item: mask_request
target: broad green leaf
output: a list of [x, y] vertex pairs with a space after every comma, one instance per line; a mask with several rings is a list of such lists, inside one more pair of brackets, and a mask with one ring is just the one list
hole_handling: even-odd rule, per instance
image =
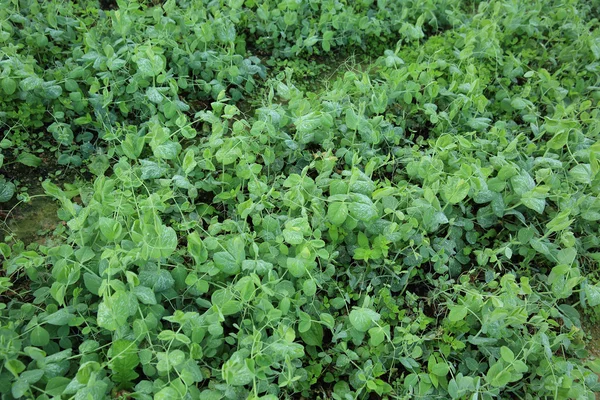
[[327, 212], [328, 221], [337, 226], [341, 226], [345, 221], [348, 215], [348, 208], [346, 204], [342, 202], [335, 202], [331, 203], [330, 202]]
[[569, 171], [569, 175], [577, 182], [585, 184], [590, 184], [592, 181], [592, 177], [593, 177], [591, 168], [590, 164], [578, 164]]
[[11, 389], [12, 396], [15, 398], [20, 398], [22, 397], [26, 394], [30, 387], [29, 383], [19, 378], [12, 384]]
[[526, 192], [521, 199], [521, 202], [527, 207], [535, 211], [541, 215], [544, 211], [546, 203], [544, 198], [537, 197], [537, 195], [533, 192]]
[[192, 149], [188, 149], [185, 154], [182, 164], [182, 167], [186, 175], [191, 173], [195, 167], [196, 167], [197, 163], [195, 159], [195, 153]]
[[300, 333], [300, 336], [304, 342], [306, 344], [310, 346], [322, 346], [323, 342], [323, 328], [321, 324], [317, 323], [311, 323], [310, 328], [306, 331]]
[[500, 353], [503, 360], [509, 363], [511, 363], [515, 360], [515, 356], [512, 350], [505, 346], [502, 346], [500, 349]]
[[547, 142], [547, 145], [550, 149], [559, 150], [561, 149], [567, 144], [569, 136], [569, 131], [567, 130], [562, 130], [554, 135], [554, 137]]
[[381, 317], [377, 312], [368, 308], [355, 308], [350, 312], [349, 317], [350, 322], [355, 329], [361, 332], [365, 332], [369, 330], [375, 322], [379, 321]]
[[146, 91], [146, 95], [149, 100], [154, 103], [159, 104], [163, 101], [163, 96], [160, 92], [156, 87], [149, 87]]
[[359, 119], [359, 118], [355, 112], [352, 108], [348, 108], [346, 111], [346, 117], [345, 121], [348, 128], [352, 130], [354, 130], [358, 129]]
[[72, 314], [68, 308], [62, 308], [47, 316], [43, 320], [44, 322], [51, 325], [60, 326], [65, 325], [72, 321], [75, 316], [76, 315]]
[[449, 371], [449, 367], [447, 363], [444, 362], [441, 362], [433, 364], [430, 370], [434, 375], [441, 377], [443, 377], [447, 375]]
[[16, 81], [10, 78], [3, 78], [0, 82], [0, 84], [3, 90], [6, 95], [12, 95], [16, 90], [17, 86]]
[[297, 278], [303, 277], [306, 273], [307, 272], [306, 263], [304, 260], [297, 258], [288, 258], [286, 262], [287, 268], [291, 275]]
[[137, 301], [133, 294], [122, 291], [118, 291], [110, 296], [105, 297], [98, 307], [97, 318], [98, 326], [102, 327], [111, 331], [116, 330], [127, 322], [128, 318], [136, 313], [138, 309]]
[[469, 183], [462, 178], [458, 178], [453, 176], [454, 177], [450, 177], [444, 186], [444, 194], [446, 201], [450, 204], [457, 204], [466, 198], [468, 194], [470, 187]]
[[301, 227], [292, 226], [283, 230], [283, 236], [286, 242], [292, 245], [297, 245], [301, 244], [304, 240], [304, 236]]
[[369, 343], [372, 346], [378, 346], [382, 343], [383, 343], [386, 338], [386, 330], [381, 327], [373, 327], [368, 330], [370, 338]]
[[142, 173], [141, 178], [145, 180], [161, 178], [167, 170], [166, 168], [153, 161], [142, 159], [140, 162], [142, 166], [141, 169]]
[[511, 376], [510, 372], [500, 360], [494, 364], [489, 369], [486, 377], [486, 381], [494, 387], [498, 387], [498, 388], [506, 386], [510, 382]]
[[254, 374], [247, 365], [251, 361], [246, 358], [246, 351], [237, 351], [222, 365], [222, 376], [227, 384], [235, 386], [243, 386], [248, 384], [254, 379]]
[[522, 195], [531, 190], [535, 187], [535, 182], [527, 172], [523, 172], [519, 175], [516, 175], [511, 178], [511, 182], [513, 189], [517, 195]]
[[153, 259], [167, 258], [174, 252], [177, 246], [177, 234], [173, 228], [162, 225], [155, 227], [146, 226], [144, 230], [146, 234], [143, 238], [142, 244], [142, 252], [141, 254], [144, 259], [154, 258]]
[[371, 222], [378, 217], [378, 213], [377, 209], [367, 196], [362, 195], [358, 194], [352, 194], [351, 199], [354, 200], [350, 203], [348, 205], [349, 214], [354, 218], [360, 221], [365, 222]]
[[44, 97], [47, 99], [53, 100], [58, 98], [61, 96], [62, 92], [62, 87], [58, 85], [51, 85], [44, 88]]
[[9, 182], [7, 182], [4, 178], [0, 178], [0, 203], [9, 201], [13, 196], [15, 191], [15, 187], [13, 183]]
[[24, 79], [20, 82], [20, 86], [22, 90], [27, 91], [31, 91], [33, 90], [41, 87], [44, 81], [40, 78], [35, 76], [31, 76]]
[[518, 97], [511, 100], [511, 106], [516, 109], [519, 110], [525, 109], [527, 107], [527, 103], [521, 98], [518, 98]]
[[48, 331], [41, 326], [38, 325], [31, 331], [30, 336], [30, 341], [33, 346], [38, 346], [42, 347], [47, 345], [50, 341], [50, 337]]
[[213, 255], [213, 260], [216, 267], [224, 273], [228, 275], [235, 275], [239, 273], [241, 269], [241, 262], [238, 263], [236, 259], [231, 253], [227, 252], [218, 252]]
[[596, 307], [596, 306], [600, 305], [600, 287], [597, 286], [599, 285], [594, 285], [586, 284], [584, 289], [586, 297], [587, 304], [592, 307]]
[[53, 377], [48, 380], [46, 385], [45, 390], [48, 395], [55, 396], [59, 396], [63, 393], [65, 389], [72, 380], [68, 378], [62, 377]]
[[176, 159], [181, 149], [181, 145], [179, 143], [171, 141], [166, 142], [161, 144], [157, 146], [153, 147], [153, 153], [155, 157], [159, 159], [172, 160]]
[[154, 400], [170, 400], [180, 398], [180, 396], [177, 390], [171, 387], [164, 387], [164, 388], [157, 392], [154, 396]]
[[125, 135], [125, 140], [121, 143], [121, 147], [124, 153], [129, 159], [133, 160], [137, 159], [140, 155], [143, 149], [145, 142], [144, 137], [141, 137], [136, 134], [129, 133]]
[[136, 286], [133, 290], [133, 292], [141, 303], [149, 305], [153, 305], [157, 304], [157, 302], [155, 294], [153, 290], [147, 287], [143, 286]]
[[466, 306], [462, 305], [455, 305], [450, 307], [450, 311], [448, 315], [448, 320], [452, 322], [457, 322], [462, 320], [467, 316], [468, 312], [468, 310]]
[[17, 161], [24, 165], [32, 167], [36, 167], [40, 165], [42, 160], [38, 157], [30, 153], [22, 153], [17, 157]]
[[16, 359], [9, 359], [11, 360], [6, 360], [4, 364], [4, 367], [9, 371], [16, 377], [22, 372], [26, 369], [26, 366], [20, 361]]
[[208, 256], [208, 252], [198, 233], [194, 232], [187, 236], [187, 245], [188, 251], [192, 257], [193, 257], [197, 264], [202, 263], [207, 260]]
[[139, 71], [145, 75], [150, 77], [155, 75], [154, 74], [152, 64], [150, 60], [146, 58], [142, 58], [137, 61], [137, 66]]
[[312, 279], [308, 279], [303, 282], [302, 288], [303, 286], [303, 291], [306, 296], [314, 296], [316, 292], [317, 288], [315, 281]]
[[110, 359], [109, 364], [113, 374], [112, 376], [116, 382], [127, 382], [136, 379], [138, 375], [134, 370], [140, 362], [138, 354], [138, 348], [135, 342], [122, 339], [120, 339], [113, 342], [109, 350], [108, 355]]
[[103, 236], [109, 241], [113, 241], [117, 239], [121, 235], [122, 229], [122, 225], [116, 220], [112, 218], [102, 217], [99, 220], [98, 225]]

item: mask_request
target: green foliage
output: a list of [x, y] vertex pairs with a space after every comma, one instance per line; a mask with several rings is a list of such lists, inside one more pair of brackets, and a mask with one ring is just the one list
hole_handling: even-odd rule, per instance
[[[600, 387], [597, 364], [587, 351], [581, 318], [600, 312], [599, 256], [600, 38], [597, 16], [587, 2], [567, 1], [465, 3], [454, 1], [168, 1], [156, 6], [120, 1], [114, 10], [98, 10], [93, 2], [66, 3], [0, 0], [0, 107], [7, 134], [0, 143], [5, 163], [37, 168], [49, 148], [59, 164], [77, 165], [92, 173], [79, 185], [43, 182], [45, 193], [60, 205], [60, 224], [46, 244], [1, 243], [0, 314], [0, 393], [3, 398], [103, 398], [122, 395], [140, 399], [413, 398], [594, 398]], [[337, 48], [362, 54], [360, 68], [340, 68], [319, 86], [301, 80], [304, 67], [314, 81], [327, 68], [318, 62]], [[0, 180], [0, 201], [9, 201], [16, 189], [6, 173]], [[276, 70], [267, 75], [257, 52]]]

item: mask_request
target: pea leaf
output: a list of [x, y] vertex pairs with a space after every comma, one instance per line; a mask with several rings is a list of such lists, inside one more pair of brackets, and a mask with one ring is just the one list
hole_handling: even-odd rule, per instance
[[327, 213], [328, 221], [337, 226], [341, 226], [345, 221], [348, 215], [348, 208], [346, 204], [342, 202], [334, 202], [329, 205]]
[[379, 321], [381, 317], [380, 314], [369, 308], [356, 308], [351, 311], [349, 315], [349, 319], [352, 326], [357, 330], [361, 332], [365, 332], [369, 330], [375, 322]]
[[138, 366], [140, 362], [138, 354], [138, 348], [136, 343], [132, 341], [123, 339], [115, 340], [109, 350], [108, 355], [110, 359], [109, 365], [113, 373], [113, 379], [117, 382], [127, 382], [136, 379], [139, 375], [133, 370]]
[[15, 187], [13, 183], [9, 182], [7, 182], [4, 178], [0, 178], [0, 202], [6, 202], [10, 200], [13, 196], [15, 191]]
[[450, 177], [444, 187], [444, 194], [446, 201], [450, 204], [457, 204], [466, 198], [468, 194], [470, 187], [469, 183], [463, 179], [454, 176]]

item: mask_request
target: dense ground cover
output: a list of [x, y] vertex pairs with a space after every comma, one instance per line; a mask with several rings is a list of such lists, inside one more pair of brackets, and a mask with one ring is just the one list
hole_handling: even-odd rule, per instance
[[0, 395], [4, 398], [267, 399], [478, 398], [596, 398], [600, 363], [587, 351], [585, 321], [594, 325], [600, 310], [599, 274], [600, 168], [600, 33], [597, 1], [556, 1], [360, 0], [244, 1], [50, 2], [0, 0], [0, 200], [15, 210], [32, 201], [37, 176], [47, 199], [59, 203], [59, 225], [42, 240], [26, 244], [7, 230], [0, 246]]

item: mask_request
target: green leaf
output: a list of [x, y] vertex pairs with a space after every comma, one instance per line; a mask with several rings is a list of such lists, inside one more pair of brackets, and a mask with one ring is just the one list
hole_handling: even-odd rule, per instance
[[310, 328], [306, 331], [300, 333], [300, 337], [301, 337], [305, 344], [312, 346], [322, 346], [323, 342], [323, 328], [321, 324], [317, 323], [311, 323]]
[[143, 286], [136, 286], [133, 290], [133, 292], [141, 303], [149, 305], [153, 305], [157, 304], [157, 302], [155, 294], [153, 290], [147, 287]]
[[547, 147], [554, 150], [559, 150], [561, 149], [567, 144], [569, 136], [569, 131], [567, 130], [562, 130], [554, 135], [552, 139], [550, 139], [547, 143]]
[[62, 92], [62, 87], [58, 85], [52, 85], [44, 88], [44, 97], [47, 99], [53, 100], [58, 98], [61, 96]]
[[513, 352], [508, 347], [504, 346], [503, 345], [500, 349], [500, 353], [503, 360], [509, 363], [511, 363], [515, 360], [515, 356]]
[[213, 260], [216, 267], [224, 273], [228, 275], [235, 275], [239, 273], [241, 269], [241, 263], [238, 262], [233, 255], [228, 252], [218, 252], [213, 255]]
[[155, 157], [159, 159], [172, 160], [176, 159], [181, 149], [181, 144], [171, 141], [166, 142], [161, 144], [153, 147], [153, 153]]
[[511, 182], [513, 189], [517, 195], [522, 195], [531, 190], [535, 188], [535, 182], [527, 172], [523, 172], [519, 175], [516, 175], [511, 178]]
[[546, 202], [544, 198], [537, 197], [535, 193], [531, 192], [526, 192], [521, 199], [522, 204], [531, 209], [539, 213], [539, 214], [543, 214], [545, 208]]
[[20, 398], [24, 396], [26, 394], [30, 387], [29, 383], [21, 379], [17, 379], [16, 381], [12, 383], [11, 388], [11, 392], [13, 397], [16, 398]]
[[488, 372], [486, 376], [486, 381], [494, 387], [498, 387], [498, 388], [506, 386], [510, 382], [511, 378], [511, 374], [501, 361], [499, 361], [492, 365]]
[[144, 180], [157, 179], [162, 177], [166, 171], [166, 169], [157, 163], [146, 159], [141, 159], [143, 160], [139, 160], [141, 164], [141, 172], [142, 170], [141, 178]]
[[0, 83], [3, 90], [6, 95], [12, 95], [16, 90], [17, 86], [16, 81], [10, 78], [3, 78]]
[[98, 225], [103, 236], [109, 241], [114, 241], [120, 236], [122, 231], [122, 227], [120, 223], [114, 219], [105, 217], [101, 217], [99, 220]]
[[367, 196], [359, 194], [352, 194], [351, 196], [352, 202], [348, 204], [349, 214], [354, 218], [360, 221], [365, 222], [371, 222], [378, 218], [378, 211], [372, 202]]
[[328, 30], [323, 33], [322, 47], [324, 51], [328, 52], [331, 48], [331, 44], [333, 40], [334, 35], [333, 31]]
[[306, 296], [314, 296], [316, 292], [317, 288], [315, 281], [312, 279], [308, 279], [303, 282], [303, 291]]
[[347, 127], [352, 130], [357, 130], [358, 128], [359, 122], [359, 118], [355, 112], [353, 108], [348, 108], [346, 111], [345, 120]]
[[334, 202], [329, 205], [327, 213], [327, 218], [333, 225], [340, 226], [344, 223], [348, 215], [348, 208], [346, 204], [342, 202]]
[[511, 105], [514, 109], [521, 110], [526, 108], [527, 107], [527, 103], [521, 98], [515, 98], [511, 100]]
[[0, 202], [6, 202], [10, 200], [13, 196], [15, 191], [15, 187], [13, 183], [9, 182], [7, 182], [4, 178], [0, 178]]
[[350, 322], [355, 329], [361, 332], [367, 332], [371, 326], [380, 319], [380, 314], [368, 308], [362, 308], [355, 308], [350, 312], [349, 317]]
[[137, 301], [132, 294], [122, 291], [116, 291], [113, 295], [106, 297], [98, 306], [97, 318], [98, 326], [112, 331], [116, 330], [121, 326], [127, 323], [129, 316], [134, 315], [137, 311]]
[[108, 353], [109, 359], [109, 365], [113, 373], [112, 377], [117, 382], [127, 382], [136, 379], [139, 375], [134, 370], [139, 364], [138, 348], [135, 342], [123, 339], [114, 341]]
[[372, 346], [377, 346], [381, 344], [385, 340], [386, 336], [386, 331], [382, 328], [384, 327], [373, 327], [368, 330], [370, 338], [369, 343]]
[[44, 81], [40, 78], [35, 76], [31, 76], [24, 79], [20, 82], [20, 86], [22, 90], [27, 91], [31, 91], [33, 90], [41, 87]]
[[62, 377], [54, 377], [49, 379], [46, 385], [45, 390], [48, 395], [53, 396], [59, 396], [63, 393], [65, 389], [73, 380], [68, 378]]
[[470, 187], [469, 183], [466, 181], [464, 179], [452, 176], [448, 180], [444, 186], [444, 190], [443, 192], [447, 202], [450, 204], [457, 204], [466, 198], [468, 194]]
[[455, 305], [450, 307], [450, 311], [448, 315], [448, 320], [452, 322], [456, 322], [461, 321], [467, 316], [468, 312], [468, 310], [466, 306], [462, 305]]
[[293, 276], [297, 278], [303, 277], [306, 274], [307, 270], [305, 261], [301, 259], [297, 258], [287, 258], [286, 265], [288, 270], [291, 274]]
[[577, 182], [585, 184], [591, 184], [593, 175], [590, 164], [578, 164], [569, 171], [569, 175]]
[[202, 240], [197, 232], [194, 232], [187, 236], [187, 245], [188, 251], [192, 257], [193, 257], [197, 264], [202, 263], [207, 260], [208, 256], [208, 252]]
[[50, 341], [50, 337], [48, 331], [41, 326], [38, 325], [31, 331], [30, 336], [30, 341], [33, 346], [38, 346], [42, 347], [47, 345]]
[[137, 66], [139, 71], [143, 74], [149, 77], [154, 76], [154, 72], [152, 66], [152, 64], [150, 60], [146, 58], [142, 58], [137, 61]]
[[184, 362], [186, 357], [185, 358], [185, 354], [182, 350], [176, 349], [174, 350], [169, 351], [168, 355], [169, 363], [174, 366], [178, 366]]
[[594, 285], [586, 284], [584, 289], [586, 297], [587, 304], [592, 307], [596, 307], [596, 306], [600, 305], [600, 288], [598, 285]]
[[142, 256], [145, 260], [151, 258], [155, 259], [168, 258], [175, 250], [178, 242], [177, 235], [174, 229], [163, 225], [160, 225], [156, 227], [145, 226], [144, 231], [147, 234], [143, 237], [142, 248]]
[[182, 164], [182, 167], [186, 175], [191, 173], [197, 165], [197, 163], [195, 159], [195, 153], [192, 149], [188, 149], [185, 154]]
[[165, 65], [163, 58], [158, 55], [154, 55], [147, 58], [141, 58], [137, 60], [137, 64], [138, 70], [143, 75], [147, 77], [154, 77], [158, 75], [164, 71]]
[[164, 388], [157, 392], [154, 396], [154, 400], [168, 400], [177, 399], [181, 397], [176, 389], [175, 389], [171, 387], [164, 387]]
[[335, 320], [333, 316], [331, 314], [325, 313], [321, 313], [320, 316], [321, 321], [325, 324], [325, 326], [331, 329], [333, 329], [335, 324]]
[[243, 351], [237, 351], [222, 365], [222, 376], [227, 384], [235, 386], [243, 386], [249, 384], [254, 379], [254, 374], [248, 366], [250, 360], [246, 359], [247, 353]]
[[9, 371], [16, 377], [22, 372], [26, 369], [26, 366], [20, 361], [16, 359], [9, 359], [11, 360], [6, 360], [4, 364], [5, 368]]
[[145, 142], [144, 138], [132, 133], [129, 133], [125, 135], [125, 140], [120, 144], [124, 154], [130, 159], [133, 160], [138, 159], [143, 149]]
[[448, 364], [444, 362], [439, 362], [441, 363], [437, 363], [433, 364], [430, 371], [435, 375], [441, 377], [442, 377], [446, 376], [449, 372], [449, 368]]
[[146, 95], [148, 99], [152, 102], [156, 104], [160, 104], [161, 103], [163, 99], [163, 95], [160, 93], [156, 87], [149, 87], [146, 91]]
[[61, 326], [65, 325], [72, 321], [75, 315], [70, 312], [68, 308], [61, 308], [55, 312], [45, 317], [43, 321], [50, 325]]

